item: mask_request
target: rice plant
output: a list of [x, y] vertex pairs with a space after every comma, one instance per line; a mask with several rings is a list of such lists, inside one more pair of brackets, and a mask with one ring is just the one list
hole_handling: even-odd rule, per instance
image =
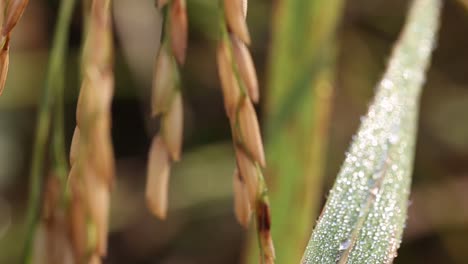
[[[59, 8], [45, 82], [39, 107], [30, 171], [28, 207], [21, 239], [23, 246], [23, 263], [118, 263], [111, 237], [117, 225], [137, 218], [134, 207], [154, 216], [149, 223], [163, 225], [186, 221], [182, 212], [172, 209], [170, 186], [187, 156], [184, 133], [192, 133], [197, 127], [191, 123], [191, 97], [195, 81], [189, 79], [186, 69], [192, 63], [202, 68], [208, 65], [213, 69], [209, 79], [214, 80], [218, 95], [222, 95], [223, 121], [229, 132], [231, 151], [222, 151], [231, 162], [232, 178], [224, 182], [233, 190], [229, 200], [233, 207], [227, 209], [243, 228], [254, 230], [242, 258], [251, 263], [393, 263], [400, 245], [407, 216], [420, 98], [429, 62], [436, 40], [442, 0], [414, 0], [399, 38], [395, 45], [386, 70], [376, 88], [374, 98], [355, 136], [322, 212], [314, 225], [324, 179], [328, 135], [335, 85], [336, 35], [345, 5], [344, 0], [314, 1], [280, 0], [276, 8], [266, 84], [254, 55], [255, 27], [248, 23], [251, 12], [248, 0], [187, 1], [183, 0], [156, 0], [152, 11], [161, 18], [162, 36], [153, 63], [149, 97], [148, 122], [158, 128], [156, 133], [149, 132], [150, 143], [145, 146], [144, 185], [125, 186], [117, 176], [123, 173], [115, 150], [119, 143], [112, 135], [120, 118], [114, 113], [115, 95], [119, 83], [118, 54], [119, 44], [115, 40], [113, 8], [116, 0], [81, 0], [81, 11], [75, 0], [61, 0]], [[27, 6], [28, 0], [0, 1], [2, 29], [0, 56], [0, 94], [7, 79], [11, 35]], [[76, 68], [80, 89], [77, 98], [67, 99], [68, 38], [78, 27], [82, 36], [80, 57]], [[194, 59], [192, 30], [201, 29], [211, 42], [210, 59]], [[138, 239], [138, 243], [171, 231], [162, 228], [145, 236], [135, 231], [125, 235]], [[196, 7], [212, 11], [209, 22], [199, 22], [192, 12]], [[77, 101], [73, 121], [66, 117], [66, 103]], [[131, 212], [121, 218], [113, 214], [114, 206], [126, 207]], [[212, 188], [211, 183], [200, 180], [199, 185], [189, 184], [184, 188]], [[138, 190], [115, 203], [115, 197], [132, 188]], [[264, 120], [267, 138], [265, 153], [260, 123]], [[70, 143], [66, 139], [67, 121], [74, 127]], [[265, 92], [264, 119], [254, 107], [262, 103]], [[204, 235], [209, 239], [217, 223], [211, 222]], [[82, 27], [77, 26], [72, 18], [75, 11], [82, 19]], [[142, 193], [143, 201], [131, 198]], [[204, 163], [215, 163], [216, 159], [207, 158]], [[236, 231], [248, 238], [248, 231]], [[197, 253], [197, 243], [189, 243]], [[215, 249], [210, 254], [215, 255], [223, 250]], [[184, 228], [177, 235], [186, 233]]]

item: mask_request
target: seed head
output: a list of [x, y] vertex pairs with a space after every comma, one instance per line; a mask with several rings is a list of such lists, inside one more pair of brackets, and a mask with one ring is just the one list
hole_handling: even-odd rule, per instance
[[239, 69], [240, 76], [246, 87], [248, 94], [250, 98], [253, 102], [258, 103], [259, 99], [259, 94], [258, 81], [256, 73], [254, 64], [251, 56], [245, 44], [236, 37], [232, 35], [231, 39], [233, 50], [234, 57]]
[[90, 259], [89, 264], [101, 264], [102, 262], [100, 256], [96, 254], [93, 254]]
[[150, 211], [156, 216], [161, 219], [165, 219], [167, 214], [168, 200], [168, 185], [170, 169], [170, 165], [169, 154], [165, 145], [161, 137], [156, 135], [153, 139], [150, 149], [147, 174], [146, 193], [146, 198]]
[[90, 164], [93, 168], [96, 173], [96, 175], [102, 179], [110, 185], [114, 179], [115, 173], [115, 161], [112, 141], [110, 133], [110, 122], [108, 119], [107, 115], [102, 115], [97, 117], [93, 125], [92, 129], [90, 129], [89, 141], [90, 143], [86, 149]]
[[0, 50], [0, 95], [1, 95], [5, 86], [7, 76], [9, 65], [9, 47], [8, 43], [1, 49]]
[[264, 167], [266, 163], [264, 154], [263, 145], [260, 133], [260, 130], [256, 114], [252, 104], [250, 100], [245, 99], [240, 107], [238, 119], [240, 131], [240, 135], [247, 150], [252, 156], [254, 160]]
[[70, 225], [69, 228], [70, 238], [72, 247], [74, 254], [76, 264], [77, 263], [81, 262], [86, 252], [86, 245], [87, 241], [86, 236], [87, 229], [86, 214], [86, 207], [83, 194], [83, 189], [78, 178], [76, 176], [78, 166], [75, 165], [71, 167], [69, 179], [71, 191], [71, 199], [70, 204], [68, 210], [68, 216]]
[[238, 81], [234, 75], [232, 67], [233, 67], [231, 53], [229, 49], [229, 44], [224, 41], [221, 41], [218, 47], [217, 53], [218, 67], [218, 71], [223, 91], [224, 103], [226, 110], [227, 115], [231, 118], [235, 116], [236, 109], [237, 109], [241, 94], [241, 92]]
[[258, 188], [258, 173], [256, 165], [249, 158], [244, 152], [243, 150], [236, 146], [235, 150], [237, 163], [240, 175], [243, 182], [246, 185], [249, 197], [249, 202], [252, 206], [256, 204]]
[[77, 159], [77, 158], [79, 154], [79, 147], [80, 129], [77, 127], [76, 126], [73, 134], [71, 143], [69, 159], [70, 163], [71, 164], [73, 165]]
[[244, 42], [247, 44], [250, 44], [250, 37], [245, 19], [244, 18], [243, 4], [242, 0], [224, 0], [224, 10], [228, 26], [230, 30]]
[[110, 193], [108, 183], [104, 181], [99, 177], [95, 173], [90, 166], [85, 165], [83, 169], [84, 169], [84, 174], [86, 189], [87, 203], [90, 214], [92, 220], [97, 232], [96, 243], [96, 252], [101, 256], [106, 256], [107, 252], [108, 217], [109, 212], [110, 200]]
[[163, 116], [162, 120], [163, 138], [172, 159], [172, 160], [176, 161], [180, 160], [180, 155], [182, 146], [183, 136], [183, 106], [182, 99], [180, 91], [177, 91], [173, 100], [172, 101], [171, 106], [167, 114]]
[[152, 93], [152, 115], [154, 116], [160, 114], [168, 110], [170, 100], [173, 90], [175, 81], [174, 77], [175, 66], [173, 60], [165, 46], [162, 46], [159, 51], [158, 56], [156, 62], [153, 82]]
[[251, 217], [251, 212], [252, 214], [251, 207], [249, 201], [249, 197], [248, 192], [245, 185], [242, 181], [241, 177], [238, 170], [236, 169], [233, 176], [233, 185], [234, 205], [235, 215], [238, 221], [243, 227], [248, 228]]
[[9, 3], [8, 7], [6, 11], [6, 18], [3, 24], [2, 31], [2, 36], [7, 36], [15, 26], [21, 17], [29, 1], [27, 0], [10, 0]]

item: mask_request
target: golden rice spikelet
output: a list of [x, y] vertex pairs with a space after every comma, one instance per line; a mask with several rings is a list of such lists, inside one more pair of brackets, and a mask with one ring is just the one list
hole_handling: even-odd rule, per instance
[[166, 115], [163, 116], [162, 122], [163, 138], [167, 148], [173, 161], [179, 161], [182, 146], [183, 136], [183, 108], [182, 97], [180, 91], [177, 91], [174, 97], [169, 110]]
[[250, 37], [246, 22], [244, 18], [243, 4], [242, 0], [224, 0], [224, 11], [228, 26], [228, 28], [246, 44], [250, 44]]
[[80, 146], [79, 147], [80, 141], [80, 129], [77, 127], [75, 127], [74, 132], [72, 138], [70, 150], [69, 159], [70, 164], [73, 165], [76, 161], [79, 154], [79, 150]]
[[162, 113], [166, 111], [169, 107], [170, 99], [174, 90], [175, 78], [175, 66], [172, 58], [168, 52], [167, 48], [163, 44], [159, 50], [156, 62], [152, 90], [152, 115], [154, 116]]
[[258, 172], [257, 167], [253, 161], [248, 157], [240, 147], [235, 147], [236, 159], [239, 172], [243, 182], [246, 186], [249, 198], [249, 202], [252, 206], [256, 204], [258, 189]]
[[0, 11], [1, 9], [0, 16], [0, 25], [3, 25], [5, 12], [3, 11], [5, 11], [5, 7], [7, 3], [7, 1], [5, 0], [1, 0], [0, 3]]
[[87, 203], [91, 218], [95, 227], [97, 232], [96, 243], [96, 252], [101, 256], [105, 256], [107, 253], [107, 245], [108, 223], [108, 218], [110, 203], [110, 192], [108, 183], [107, 183], [96, 175], [92, 168], [88, 167], [88, 168], [84, 170], [84, 174], [86, 189]]
[[183, 105], [180, 87], [179, 67], [184, 64], [186, 55], [188, 31], [188, 21], [185, 0], [157, 0], [157, 7], [160, 8], [168, 4], [167, 9], [164, 9], [164, 19], [167, 21], [155, 66], [155, 70], [152, 90], [151, 107], [152, 116], [161, 115], [161, 129], [160, 134], [154, 138], [149, 152], [146, 192], [146, 198], [150, 211], [159, 218], [163, 219], [167, 216], [168, 198], [168, 189], [170, 168], [172, 162], [180, 160], [183, 140]]
[[1, 14], [1, 19], [2, 27], [1, 36], [0, 43], [1, 41], [0, 54], [0, 95], [2, 94], [6, 81], [9, 65], [9, 44], [10, 36], [11, 32], [21, 17], [28, 3], [28, 0], [10, 0], [6, 9], [4, 5], [6, 1], [2, 1], [0, 6]]
[[229, 43], [226, 43], [226, 41], [221, 41], [218, 45], [217, 53], [218, 67], [218, 71], [221, 83], [221, 87], [223, 91], [224, 102], [225, 108], [227, 115], [231, 118], [235, 116], [235, 113], [239, 103], [241, 95], [241, 92], [238, 81], [233, 73], [232, 65], [232, 60], [231, 53], [229, 49]]
[[184, 64], [186, 55], [187, 42], [188, 30], [188, 26], [186, 8], [186, 4], [185, 0], [172, 0], [170, 8], [170, 27], [171, 45], [173, 53], [175, 57], [179, 64]]
[[[85, 117], [85, 104], [86, 98], [85, 100], [86, 94], [87, 84], [87, 80], [88, 79], [84, 78], [81, 84], [81, 86], [79, 92], [75, 115], [76, 117], [76, 125], [79, 127], [83, 125], [86, 122]], [[87, 101], [86, 104], [88, 104]]]
[[92, 93], [96, 93], [92, 90], [97, 87], [94, 86], [89, 74], [86, 74], [83, 79], [80, 89], [77, 105], [76, 114], [76, 123], [78, 127], [86, 126], [87, 127], [89, 126], [88, 123], [92, 123], [91, 121], [96, 117], [97, 113], [98, 106], [97, 105], [97, 100], [96, 96]]
[[170, 159], [168, 151], [161, 136], [157, 136], [153, 138], [150, 150], [147, 173], [146, 194], [146, 198], [150, 211], [156, 216], [161, 219], [165, 219], [167, 214], [168, 200], [168, 185], [170, 169]]
[[93, 94], [96, 98], [96, 104], [98, 113], [106, 113], [104, 114], [110, 113], [111, 109], [112, 100], [114, 93], [114, 80], [113, 75], [110, 71], [98, 72], [98, 68], [91, 68], [93, 71], [89, 74], [92, 78]]
[[96, 254], [94, 254], [90, 257], [89, 264], [101, 264], [102, 262], [100, 256]]
[[248, 192], [245, 185], [242, 181], [241, 176], [236, 168], [233, 175], [233, 187], [234, 205], [234, 209], [235, 215], [238, 221], [243, 227], [248, 228], [251, 217], [251, 205], [250, 205]]
[[240, 76], [247, 90], [248, 95], [253, 102], [258, 103], [259, 99], [259, 92], [258, 81], [256, 72], [252, 57], [245, 44], [236, 37], [231, 35], [231, 41], [235, 60], [238, 66]]
[[242, 7], [244, 18], [246, 18], [248, 9], [248, 0], [242, 0]]
[[71, 243], [76, 263], [80, 263], [85, 256], [87, 239], [86, 236], [87, 229], [86, 216], [86, 209], [85, 198], [83, 192], [82, 186], [78, 178], [74, 176], [78, 168], [76, 164], [71, 168], [70, 174], [70, 178], [69, 182], [71, 191], [71, 197], [68, 212], [69, 231]]
[[2, 29], [2, 35], [5, 36], [9, 35], [12, 30], [15, 26], [21, 17], [29, 1], [27, 0], [10, 0], [8, 6], [6, 10], [6, 14]]
[[89, 142], [90, 143], [87, 148], [87, 153], [90, 164], [96, 172], [97, 176], [101, 178], [107, 182], [107, 183], [111, 184], [115, 174], [115, 161], [112, 141], [110, 133], [110, 122], [106, 115], [101, 115], [96, 118], [92, 128], [90, 129]]
[[[270, 230], [270, 217], [267, 190], [261, 169], [266, 163], [259, 124], [252, 101], [258, 102], [259, 96], [258, 80], [252, 58], [246, 46], [250, 40], [245, 19], [247, 11], [247, 0], [224, 0], [224, 10], [227, 27], [221, 27], [221, 38], [218, 50], [218, 67], [225, 100], [225, 107], [229, 117], [234, 141], [237, 165], [242, 181], [245, 185], [248, 195], [248, 201], [256, 213], [257, 230], [261, 249], [261, 263], [274, 263], [275, 255]], [[240, 99], [233, 103], [226, 99], [226, 93], [235, 88], [240, 95]], [[238, 183], [234, 182], [234, 189], [239, 189]], [[238, 208], [235, 208], [237, 218], [237, 212]]]
[[9, 45], [7, 42], [1, 50], [0, 48], [0, 96], [3, 92], [3, 90], [5, 86], [7, 76], [9, 65]]
[[264, 153], [262, 139], [260, 134], [260, 130], [257, 117], [253, 106], [251, 100], [244, 100], [240, 108], [238, 116], [239, 128], [241, 136], [242, 142], [247, 150], [252, 156], [252, 158], [262, 166], [264, 167], [266, 163]]

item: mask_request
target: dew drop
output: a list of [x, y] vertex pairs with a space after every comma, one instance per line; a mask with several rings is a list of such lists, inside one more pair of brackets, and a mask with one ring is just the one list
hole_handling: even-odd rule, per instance
[[340, 244], [339, 249], [341, 251], [346, 250], [350, 247], [351, 243], [351, 241], [352, 240], [348, 239], [344, 241]]
[[379, 192], [379, 188], [377, 187], [375, 187], [371, 189], [370, 192], [372, 195], [377, 196], [378, 192]]

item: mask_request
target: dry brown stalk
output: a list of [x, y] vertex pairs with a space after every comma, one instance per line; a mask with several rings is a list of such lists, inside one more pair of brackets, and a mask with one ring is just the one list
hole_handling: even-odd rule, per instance
[[234, 193], [236, 217], [243, 226], [248, 226], [249, 218], [248, 208], [255, 208], [257, 228], [261, 248], [261, 263], [273, 263], [275, 256], [273, 244], [270, 232], [270, 210], [266, 187], [261, 169], [266, 164], [260, 130], [256, 114], [252, 102], [258, 102], [259, 98], [258, 80], [256, 75], [254, 63], [246, 45], [250, 42], [250, 37], [245, 19], [247, 11], [247, 0], [224, 0], [224, 19], [217, 53], [218, 59], [218, 67], [223, 93], [226, 112], [230, 121], [236, 156], [237, 167], [240, 177], [234, 179]]
[[[70, 152], [71, 169], [69, 173], [71, 193], [69, 217], [70, 224], [69, 231], [76, 263], [101, 263], [100, 258], [107, 254], [108, 219], [110, 204], [110, 193], [115, 173], [115, 161], [111, 136], [111, 104], [114, 91], [112, 47], [112, 29], [110, 0], [91, 0], [87, 16], [87, 33], [84, 48], [82, 67], [84, 72], [77, 108], [76, 118], [77, 125], [73, 137]], [[86, 237], [87, 222], [91, 223], [95, 231], [94, 237]], [[94, 245], [86, 245], [90, 241], [95, 241]], [[92, 256], [88, 261], [86, 256]], [[86, 251], [91, 247], [91, 252]]]
[[[13, 29], [21, 17], [29, 1], [27, 0], [12, 0], [8, 1], [8, 5], [5, 11], [5, 0], [0, 0], [0, 8], [2, 28], [1, 32], [0, 49], [0, 95], [2, 94], [6, 81], [8, 71], [9, 63], [9, 46], [10, 36]], [[5, 13], [5, 16], [2, 15]]]
[[183, 138], [183, 102], [180, 87], [179, 67], [184, 63], [186, 54], [188, 30], [187, 22], [186, 5], [185, 0], [157, 0], [157, 6], [164, 12], [165, 26], [165, 33], [162, 37], [162, 41], [155, 65], [155, 69], [152, 91], [152, 116], [160, 115], [161, 119], [161, 128], [159, 134], [154, 137], [150, 148], [147, 173], [146, 194], [146, 198], [150, 211], [159, 218], [164, 220], [167, 215], [169, 176], [172, 163], [180, 160]]

